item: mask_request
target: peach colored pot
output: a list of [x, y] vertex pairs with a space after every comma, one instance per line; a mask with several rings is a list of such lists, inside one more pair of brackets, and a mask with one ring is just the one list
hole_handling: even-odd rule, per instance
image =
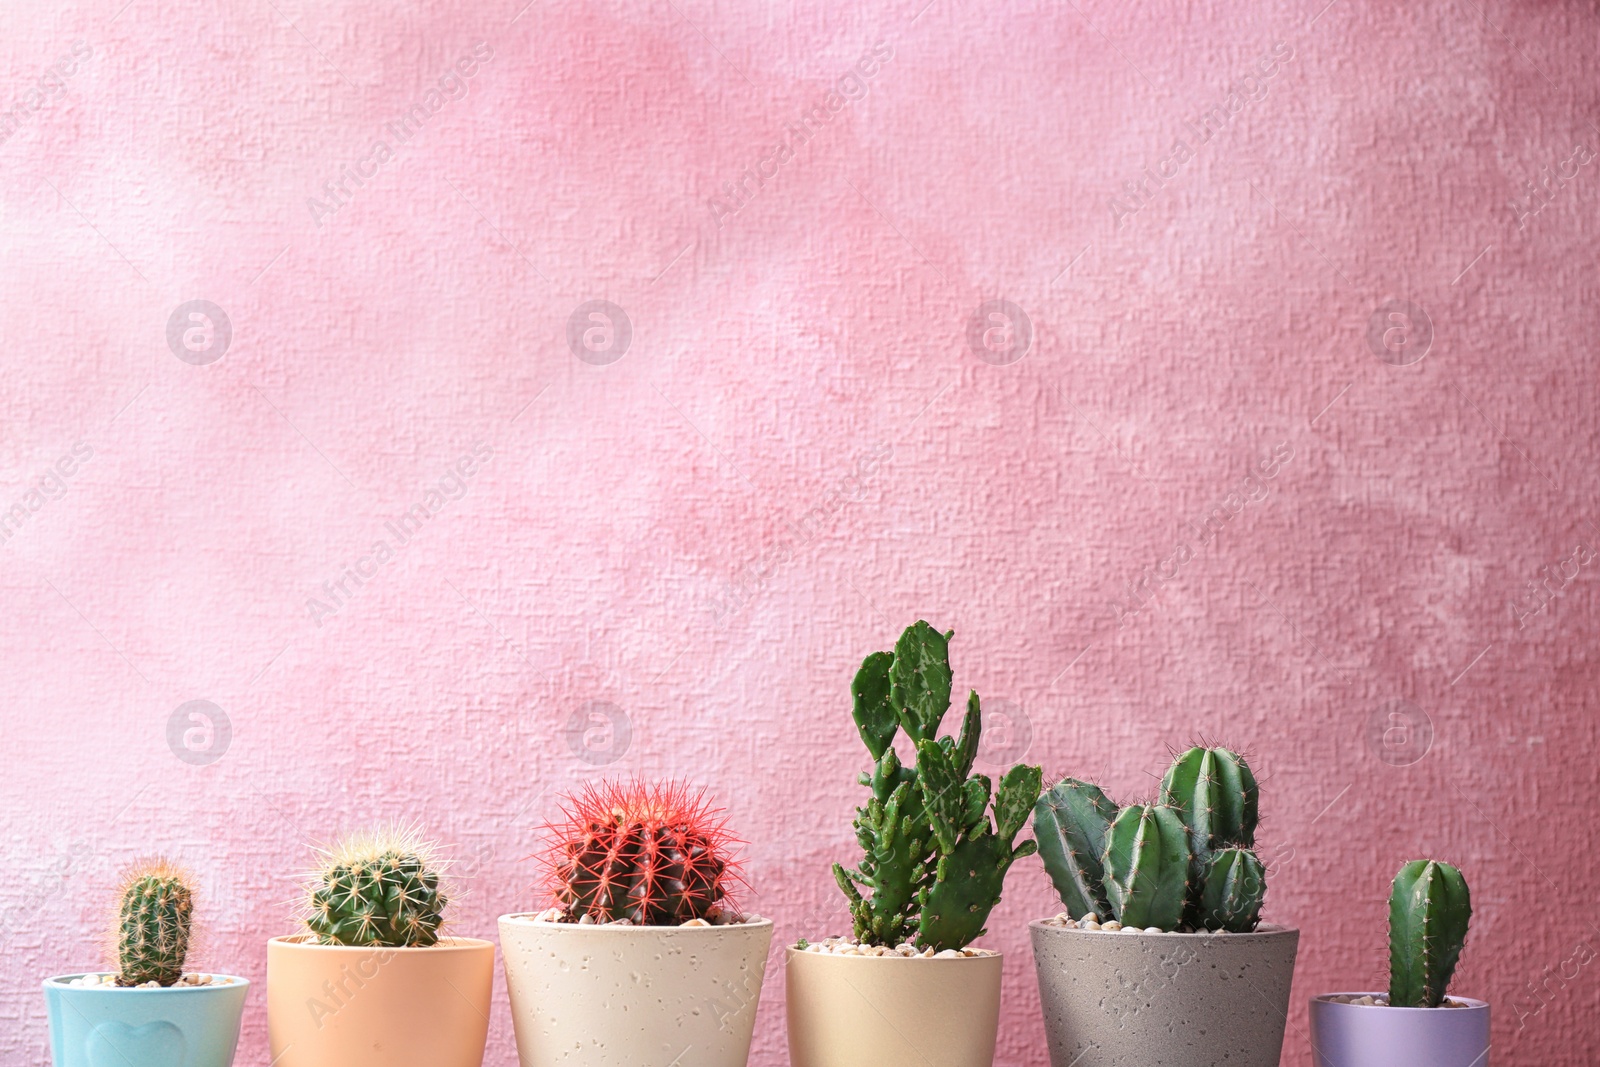
[[926, 958], [841, 956], [802, 951], [789, 947], [786, 964], [788, 1039], [792, 1067], [992, 1067], [997, 1035], [1002, 967], [1000, 955], [938, 959]]
[[538, 922], [530, 915], [501, 916], [500, 934], [521, 1067], [746, 1067], [773, 928], [771, 920], [715, 927], [625, 927]]
[[274, 1067], [481, 1067], [489, 1024], [495, 953], [493, 942], [469, 938], [444, 938], [428, 948], [365, 948], [317, 945], [306, 935], [273, 938], [268, 942], [267, 995], [271, 1054]]

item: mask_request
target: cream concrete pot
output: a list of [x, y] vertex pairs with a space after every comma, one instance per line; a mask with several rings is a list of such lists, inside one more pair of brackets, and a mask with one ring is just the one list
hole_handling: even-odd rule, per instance
[[585, 926], [537, 921], [533, 915], [505, 915], [498, 922], [521, 1067], [637, 1067], [646, 1066], [743, 1067], [747, 1062], [773, 928], [771, 920], [712, 927]]
[[948, 958], [846, 956], [802, 951], [789, 947], [786, 967], [788, 1039], [791, 1067], [992, 1067], [998, 1026], [1002, 961], [1001, 955]]
[[1249, 934], [1106, 932], [1054, 926], [1040, 919], [1030, 925], [1052, 1067], [1278, 1067], [1299, 931], [1266, 924]]

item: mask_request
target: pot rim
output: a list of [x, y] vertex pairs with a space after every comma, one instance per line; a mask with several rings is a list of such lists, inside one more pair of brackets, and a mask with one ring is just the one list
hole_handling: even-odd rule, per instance
[[558, 923], [539, 920], [536, 912], [502, 914], [497, 922], [544, 929], [572, 931], [605, 931], [607, 936], [631, 932], [638, 933], [681, 933], [686, 936], [699, 936], [705, 934], [750, 931], [773, 927], [773, 920], [763, 917], [756, 921], [699, 927], [648, 925], [629, 925]]
[[207, 974], [215, 978], [225, 978], [231, 980], [226, 984], [191, 985], [187, 986], [177, 985], [153, 988], [141, 987], [121, 987], [113, 985], [81, 986], [69, 985], [71, 980], [91, 974], [102, 976], [111, 972], [101, 969], [88, 969], [47, 977], [41, 983], [45, 989], [60, 989], [84, 993], [110, 992], [151, 994], [160, 993], [189, 994], [246, 988], [251, 984], [250, 980], [238, 975], [207, 971], [184, 972], [191, 973]]
[[[1246, 933], [1233, 933], [1218, 931], [1163, 931], [1148, 933], [1142, 930], [1132, 936], [1150, 938], [1173, 939], [1201, 939], [1223, 944], [1238, 940], [1257, 938], [1279, 938], [1289, 935], [1299, 935], [1299, 928], [1270, 923], [1261, 923], [1256, 929]], [[1114, 931], [1094, 930], [1085, 930], [1070, 926], [1059, 926], [1049, 919], [1037, 919], [1029, 922], [1029, 928], [1049, 931], [1066, 935], [1128, 937], [1125, 928]]]
[[[1421, 1012], [1432, 1013], [1442, 1010], [1438, 1008], [1422, 1007], [1406, 1007], [1396, 1008], [1386, 1004], [1374, 1004], [1368, 1005], [1336, 1002], [1326, 999], [1335, 996], [1378, 996], [1387, 994], [1380, 992], [1365, 991], [1355, 992], [1335, 991], [1312, 996], [1309, 1001], [1314, 1004], [1323, 1004], [1340, 1009], [1381, 1009], [1387, 1012]], [[1451, 1013], [1487, 1010], [1490, 1006], [1488, 1002], [1473, 998], [1448, 994], [1446, 998], [1465, 1004], [1465, 1008], [1442, 1009]]]
[[896, 954], [883, 956], [849, 955], [833, 953], [815, 953], [799, 949], [792, 943], [785, 946], [786, 958], [803, 957], [840, 960], [859, 960], [867, 962], [941, 964], [965, 964], [988, 960], [1003, 961], [1003, 953], [997, 950], [984, 950], [987, 955], [948, 957], [941, 958], [917, 956], [907, 957]]
[[337, 953], [357, 953], [366, 954], [378, 951], [401, 953], [440, 953], [478, 951], [485, 947], [492, 949], [496, 943], [484, 939], [467, 937], [442, 937], [432, 946], [394, 946], [374, 945], [362, 946], [310, 944], [305, 939], [315, 936], [310, 934], [277, 935], [268, 940], [268, 946], [281, 946], [289, 949]]

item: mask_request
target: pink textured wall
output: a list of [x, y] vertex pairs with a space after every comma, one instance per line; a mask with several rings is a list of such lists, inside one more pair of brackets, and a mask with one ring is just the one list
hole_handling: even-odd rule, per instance
[[[1386, 880], [1403, 859], [1430, 853], [1467, 869], [1478, 908], [1456, 990], [1494, 1001], [1497, 1065], [1593, 1064], [1597, 1056], [1594, 649], [1596, 224], [1597, 8], [1580, 0], [1200, 3], [668, 3], [14, 0], [0, 14], [0, 328], [5, 361], [0, 469], [0, 673], [6, 746], [0, 1060], [35, 1065], [46, 1055], [38, 978], [92, 961], [109, 879], [133, 855], [165, 849], [204, 879], [208, 964], [259, 979], [310, 841], [382, 817], [417, 816], [462, 858], [458, 932], [492, 936], [496, 914], [529, 907], [536, 829], [560, 791], [597, 774], [679, 775], [714, 788], [747, 840], [753, 904], [788, 938], [839, 926], [828, 863], [853, 854], [849, 818], [864, 757], [847, 715], [852, 668], [919, 615], [956, 631], [957, 685], [978, 687], [996, 714], [990, 761], [1024, 753], [1050, 774], [1100, 775], [1121, 799], [1151, 789], [1169, 745], [1208, 735], [1248, 748], [1264, 776], [1270, 918], [1304, 930], [1285, 1063], [1308, 1063], [1305, 997], [1383, 981]], [[1045, 1064], [1025, 920], [1057, 910], [1037, 860], [1018, 869], [986, 943], [1008, 954], [1001, 1064]], [[603, 353], [569, 345], [569, 317], [594, 299], [624, 308], [632, 336]], [[781, 972], [774, 966], [758, 1024], [757, 1065], [785, 1063]], [[193, 700], [223, 709], [232, 734], [183, 736]], [[255, 996], [240, 1063], [266, 1063], [263, 998]], [[1022, 310], [1009, 336], [968, 322], [995, 299]], [[189, 328], [187, 300], [224, 310], [232, 335]], [[515, 1059], [502, 1000], [488, 1062]], [[418, 503], [429, 516], [403, 543], [387, 524]]]

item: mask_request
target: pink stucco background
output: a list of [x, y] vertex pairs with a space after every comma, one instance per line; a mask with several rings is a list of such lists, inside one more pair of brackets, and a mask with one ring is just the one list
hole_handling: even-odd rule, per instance
[[[954, 630], [957, 686], [978, 688], [992, 709], [990, 766], [1010, 756], [1102, 780], [1122, 800], [1151, 790], [1170, 746], [1209, 736], [1247, 749], [1263, 777], [1269, 918], [1304, 931], [1283, 1063], [1308, 1064], [1307, 997], [1384, 983], [1386, 882], [1403, 859], [1432, 854], [1466, 869], [1477, 909], [1455, 991], [1493, 1001], [1495, 1064], [1574, 1067], [1600, 1058], [1595, 925], [1595, 473], [1598, 9], [1578, 0], [973, 3], [950, 0], [797, 4], [318, 0], [12, 2], [0, 12], [0, 520], [4, 863], [0, 887], [0, 1062], [46, 1062], [40, 977], [93, 963], [114, 872], [137, 854], [165, 850], [203, 880], [204, 964], [259, 979], [312, 842], [378, 819], [417, 818], [459, 858], [458, 932], [493, 937], [496, 915], [533, 906], [531, 850], [561, 791], [601, 775], [677, 776], [713, 789], [745, 840], [751, 907], [777, 920], [781, 939], [838, 930], [843, 910], [827, 866], [854, 853], [849, 819], [865, 757], [848, 715], [853, 667], [919, 616]], [[1041, 867], [1018, 867], [984, 943], [1007, 954], [1001, 1065], [1047, 1063], [1025, 921], [1058, 910]], [[168, 318], [194, 298], [225, 310], [232, 340], [211, 363], [168, 341]], [[624, 309], [632, 340], [612, 363], [568, 342], [568, 318], [593, 299]], [[774, 963], [760, 1010], [754, 1064], [785, 1064], [782, 969]], [[974, 310], [1002, 298], [1028, 316], [1013, 320], [969, 343]], [[239, 1063], [266, 1064], [264, 1000], [256, 991]], [[487, 1063], [515, 1061], [501, 984]], [[228, 739], [183, 712], [196, 699], [226, 713]], [[428, 517], [402, 545], [386, 525], [419, 503]], [[402, 141], [387, 129], [418, 102], [426, 119]]]

